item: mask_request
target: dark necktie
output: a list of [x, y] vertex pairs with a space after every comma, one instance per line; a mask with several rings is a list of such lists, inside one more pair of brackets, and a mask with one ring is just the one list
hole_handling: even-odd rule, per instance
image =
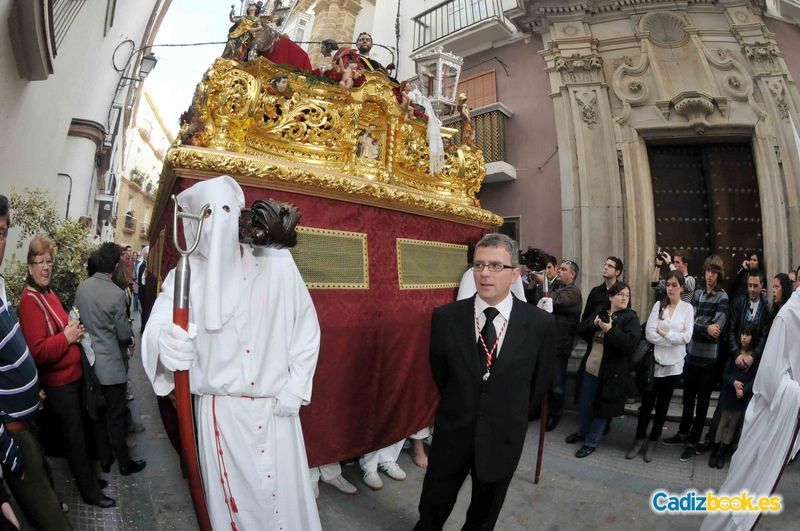
[[[486, 357], [487, 351], [491, 351], [497, 340], [497, 334], [493, 322], [495, 318], [500, 312], [494, 307], [489, 307], [484, 310], [486, 321], [481, 331], [481, 335], [485, 344], [485, 350], [483, 345], [479, 339], [478, 342], [478, 346], [481, 362], [481, 366], [484, 370], [487, 368]], [[497, 356], [497, 348], [492, 353], [492, 361], [493, 363]]]

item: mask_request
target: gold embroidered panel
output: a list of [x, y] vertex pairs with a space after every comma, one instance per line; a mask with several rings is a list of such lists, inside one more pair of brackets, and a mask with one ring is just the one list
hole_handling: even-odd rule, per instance
[[309, 289], [369, 289], [367, 237], [367, 233], [350, 232], [306, 227], [297, 227], [298, 243], [290, 251], [306, 284]]
[[454, 288], [458, 286], [467, 264], [467, 246], [463, 245], [438, 242], [398, 238], [396, 242], [397, 248], [397, 257], [400, 289], [421, 289]]

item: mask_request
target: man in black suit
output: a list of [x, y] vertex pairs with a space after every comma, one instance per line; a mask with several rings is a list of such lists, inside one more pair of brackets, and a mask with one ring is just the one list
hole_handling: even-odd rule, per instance
[[488, 530], [493, 529], [521, 455], [529, 419], [548, 389], [552, 375], [555, 330], [552, 316], [510, 294], [510, 288], [519, 276], [517, 245], [504, 234], [488, 234], [476, 244], [473, 266], [477, 295], [436, 309], [433, 313], [430, 352], [431, 371], [441, 396], [435, 419], [435, 433], [419, 506], [420, 518], [415, 530], [440, 530], [451, 512], [460, 488], [469, 473], [472, 477], [472, 498], [463, 530]]

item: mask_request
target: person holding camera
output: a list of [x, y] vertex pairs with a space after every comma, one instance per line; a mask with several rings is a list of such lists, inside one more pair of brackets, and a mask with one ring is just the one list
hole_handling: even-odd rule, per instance
[[684, 284], [680, 297], [683, 302], [691, 303], [692, 296], [696, 287], [696, 282], [694, 277], [689, 275], [688, 266], [691, 260], [691, 256], [688, 250], [680, 249], [675, 252], [674, 257], [669, 254], [666, 250], [659, 249], [655, 259], [654, 269], [652, 279], [651, 286], [655, 289], [657, 294], [662, 294], [666, 293], [666, 276], [661, 278], [663, 269], [667, 268], [671, 271], [677, 271], [681, 273], [684, 279]]
[[639, 343], [641, 336], [641, 325], [636, 312], [628, 308], [631, 295], [629, 286], [620, 280], [609, 289], [606, 307], [592, 312], [578, 327], [578, 332], [587, 342], [587, 348], [578, 371], [579, 423], [577, 431], [564, 440], [569, 444], [583, 442], [582, 447], [574, 454], [578, 458], [584, 458], [594, 452], [602, 436], [608, 419], [624, 414], [627, 377], [631, 355]]
[[577, 263], [571, 260], [565, 260], [559, 265], [556, 283], [551, 287], [550, 296], [541, 298], [537, 303], [537, 307], [553, 314], [555, 318], [556, 330], [556, 364], [553, 381], [548, 395], [549, 415], [545, 431], [551, 431], [556, 428], [562, 414], [565, 401], [566, 377], [568, 362], [574, 343], [581, 310], [582, 298], [581, 292], [575, 283], [579, 270]]

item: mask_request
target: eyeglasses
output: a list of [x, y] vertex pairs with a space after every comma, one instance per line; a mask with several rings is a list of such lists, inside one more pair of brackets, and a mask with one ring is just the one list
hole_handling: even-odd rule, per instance
[[500, 272], [506, 269], [515, 269], [515, 266], [506, 265], [499, 262], [484, 263], [478, 262], [470, 266], [473, 271], [477, 273], [482, 272], [486, 267], [491, 272]]
[[30, 263], [33, 265], [40, 266], [45, 265], [49, 267], [53, 267], [53, 261], [51, 260], [35, 260]]

